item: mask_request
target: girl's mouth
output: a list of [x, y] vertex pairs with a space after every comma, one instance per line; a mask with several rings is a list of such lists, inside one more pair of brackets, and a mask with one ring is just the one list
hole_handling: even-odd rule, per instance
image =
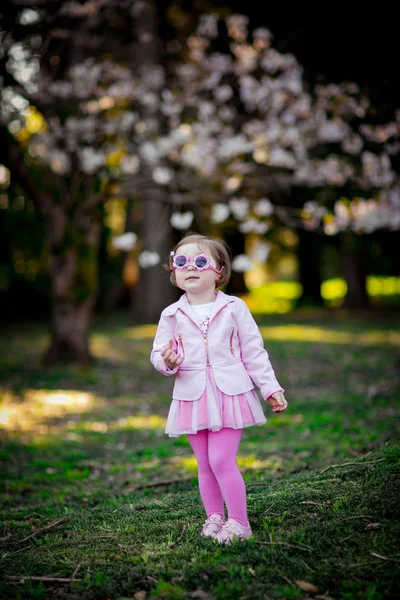
[[196, 276], [190, 276], [186, 278], [186, 281], [193, 279], [198, 279], [198, 277]]

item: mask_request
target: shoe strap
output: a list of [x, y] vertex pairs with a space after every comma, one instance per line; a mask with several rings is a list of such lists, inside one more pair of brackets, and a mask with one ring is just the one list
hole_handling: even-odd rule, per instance
[[205, 525], [209, 524], [214, 523], [220, 524], [223, 519], [222, 516], [214, 514], [211, 514], [207, 519], [205, 523]]

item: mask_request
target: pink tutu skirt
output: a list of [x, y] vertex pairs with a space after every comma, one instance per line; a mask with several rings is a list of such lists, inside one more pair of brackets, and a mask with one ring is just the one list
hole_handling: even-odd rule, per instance
[[239, 429], [250, 426], [264, 424], [267, 420], [264, 415], [261, 403], [254, 390], [236, 395], [226, 395], [217, 387], [211, 367], [207, 367], [206, 388], [203, 394], [198, 400], [192, 401], [172, 400], [167, 420], [165, 432], [171, 437], [178, 437], [184, 434], [194, 434], [203, 429], [208, 429], [212, 431], [218, 431], [225, 427]]

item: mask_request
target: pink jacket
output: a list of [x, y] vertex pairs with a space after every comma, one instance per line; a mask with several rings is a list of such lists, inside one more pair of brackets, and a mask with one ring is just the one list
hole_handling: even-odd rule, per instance
[[[277, 391], [284, 391], [277, 381], [259, 330], [245, 302], [237, 297], [227, 295], [218, 290], [211, 314], [207, 335], [203, 336], [196, 314], [189, 303], [185, 293], [178, 301], [164, 309], [161, 315], [153, 345], [150, 360], [157, 370], [166, 375], [177, 374], [172, 397], [177, 400], [193, 401], [201, 398], [206, 386], [206, 365], [212, 366], [218, 388], [227, 395], [235, 395], [254, 389], [253, 381], [260, 389], [261, 394], [265, 400]], [[168, 343], [170, 339], [174, 340], [173, 350], [184, 356], [184, 361], [176, 368], [170, 371], [161, 356], [161, 351]]]

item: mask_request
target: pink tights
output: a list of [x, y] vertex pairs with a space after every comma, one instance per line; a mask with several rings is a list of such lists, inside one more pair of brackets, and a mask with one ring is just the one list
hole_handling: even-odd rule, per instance
[[224, 517], [224, 500], [228, 511], [228, 518], [233, 518], [244, 526], [248, 526], [246, 500], [246, 491], [244, 481], [236, 463], [236, 458], [242, 434], [242, 429], [224, 428], [219, 431], [213, 432], [207, 429], [199, 431], [195, 434], [188, 434], [188, 438], [196, 458], [198, 466], [198, 475], [200, 494], [207, 516], [215, 513]]

